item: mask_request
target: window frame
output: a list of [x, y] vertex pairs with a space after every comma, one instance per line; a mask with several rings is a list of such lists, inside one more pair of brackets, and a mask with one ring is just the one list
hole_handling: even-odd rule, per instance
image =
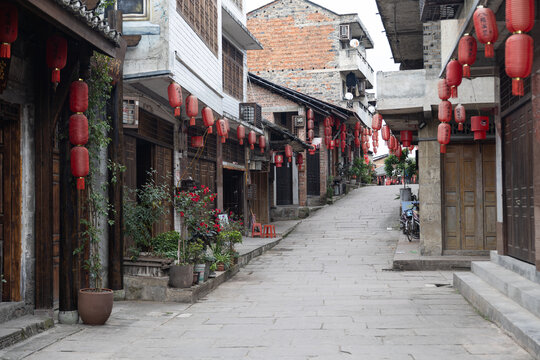
[[[235, 46], [233, 42], [229, 41], [226, 37], [222, 36], [222, 87], [224, 92], [234, 98], [240, 101], [243, 101], [244, 95], [244, 66], [245, 56], [243, 52]], [[235, 69], [240, 78], [236, 79]], [[238, 84], [234, 81], [239, 80]]]
[[[148, 5], [148, 1], [150, 0], [139, 0], [142, 2], [143, 6], [143, 12], [142, 14], [132, 13], [123, 13], [121, 17], [125, 20], [132, 21], [140, 21], [149, 20]], [[123, 0], [117, 0], [115, 3], [115, 7], [118, 11], [118, 3]]]

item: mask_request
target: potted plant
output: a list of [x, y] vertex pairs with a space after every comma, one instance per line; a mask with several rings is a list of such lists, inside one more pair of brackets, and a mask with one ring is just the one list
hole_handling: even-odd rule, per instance
[[231, 265], [232, 255], [228, 252], [223, 252], [225, 253], [220, 253], [214, 254], [215, 259], [216, 269], [218, 271], [223, 271], [227, 270], [230, 266]]

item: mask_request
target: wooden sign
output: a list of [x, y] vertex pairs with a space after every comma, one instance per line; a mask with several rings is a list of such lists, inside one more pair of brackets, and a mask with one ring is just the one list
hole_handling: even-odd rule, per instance
[[6, 89], [7, 85], [9, 72], [10, 64], [10, 58], [0, 58], [0, 94]]

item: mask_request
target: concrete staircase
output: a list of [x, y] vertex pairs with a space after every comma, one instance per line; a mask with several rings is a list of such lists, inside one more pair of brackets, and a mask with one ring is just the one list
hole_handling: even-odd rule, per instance
[[536, 271], [534, 266], [506, 256], [499, 256], [495, 251], [491, 251], [489, 262], [472, 262], [471, 273], [454, 273], [454, 287], [484, 316], [495, 323], [507, 332], [536, 359], [540, 359], [540, 273]]

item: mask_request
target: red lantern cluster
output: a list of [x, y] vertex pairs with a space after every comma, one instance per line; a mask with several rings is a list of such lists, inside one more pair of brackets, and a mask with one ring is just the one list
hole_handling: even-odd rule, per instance
[[466, 121], [466, 113], [465, 109], [463, 105], [460, 104], [455, 108], [454, 113], [456, 123], [458, 123], [458, 129], [459, 131], [463, 131], [463, 125]]
[[191, 126], [195, 126], [196, 122], [195, 118], [198, 114], [198, 98], [193, 95], [189, 95], [186, 99], [186, 113], [187, 115], [190, 119], [189, 125]]
[[253, 130], [249, 132], [248, 137], [248, 141], [251, 150], [254, 150], [254, 146], [256, 142], [256, 134]]
[[259, 146], [261, 153], [264, 153], [265, 151], [266, 143], [265, 136], [261, 135], [259, 138]]
[[459, 40], [458, 53], [458, 59], [459, 63], [463, 66], [463, 77], [470, 78], [471, 73], [470, 66], [474, 64], [476, 60], [477, 49], [477, 45], [476, 41], [474, 37], [467, 33]]
[[463, 76], [463, 68], [461, 64], [457, 60], [453, 59], [448, 64], [446, 68], [446, 81], [448, 85], [451, 89], [451, 98], [457, 98], [458, 94], [457, 87], [461, 84]]
[[86, 117], [83, 113], [88, 109], [88, 86], [81, 78], [70, 85], [70, 96], [69, 100], [70, 106], [70, 110], [75, 113], [69, 118], [69, 137], [70, 141], [74, 146], [71, 150], [70, 154], [71, 162], [71, 174], [77, 178], [77, 189], [81, 190], [85, 188], [85, 181], [84, 177], [88, 175], [89, 171], [89, 156], [88, 151], [84, 146], [88, 140], [88, 121]]
[[532, 37], [524, 33], [530, 31], [534, 25], [534, 0], [507, 0], [506, 5], [506, 25], [509, 31], [513, 34], [506, 40], [505, 55], [505, 69], [508, 76], [512, 78], [512, 95], [524, 96], [524, 90], [523, 79], [529, 76], [531, 72], [533, 60], [534, 42]]
[[[221, 143], [225, 143], [228, 133], [227, 125], [225, 119], [219, 119], [216, 124], [217, 135], [221, 137]], [[203, 120], [204, 118], [204, 108], [203, 110]], [[211, 129], [211, 128], [212, 127], [208, 128]], [[213, 123], [213, 118], [212, 121]]]
[[11, 44], [17, 39], [18, 33], [18, 12], [17, 8], [14, 4], [6, 2], [2, 2], [0, 5], [0, 58], [11, 58]]
[[498, 30], [495, 15], [491, 9], [482, 6], [478, 6], [473, 16], [473, 20], [476, 33], [479, 42], [485, 45], [485, 58], [494, 58], [494, 52], [493, 43], [497, 42], [498, 36]]
[[171, 82], [168, 87], [168, 94], [169, 102], [170, 106], [174, 108], [174, 115], [175, 117], [179, 117], [181, 115], [181, 111], [180, 106], [181, 108], [183, 98], [182, 97], [182, 91], [180, 85], [174, 82]]
[[485, 116], [472, 116], [471, 119], [471, 129], [474, 133], [474, 140], [481, 140], [486, 139], [486, 133], [489, 129], [489, 117]]
[[334, 121], [333, 117], [329, 116], [328, 116], [324, 119], [324, 123], [325, 129], [324, 128], [325, 142], [325, 146], [332, 151], [333, 147], [331, 147], [332, 135], [332, 126], [334, 125]]
[[60, 70], [66, 66], [67, 56], [67, 40], [59, 35], [53, 35], [47, 39], [46, 48], [46, 60], [48, 68], [52, 69], [52, 75], [51, 80], [54, 84], [58, 84], [60, 81]]

